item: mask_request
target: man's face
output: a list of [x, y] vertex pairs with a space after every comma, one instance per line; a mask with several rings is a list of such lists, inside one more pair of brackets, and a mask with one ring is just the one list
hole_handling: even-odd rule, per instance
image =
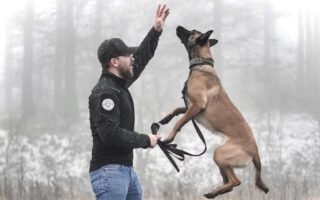
[[119, 72], [122, 77], [127, 78], [132, 78], [133, 76], [133, 69], [134, 59], [131, 53], [130, 55], [120, 56], [118, 56], [119, 62]]

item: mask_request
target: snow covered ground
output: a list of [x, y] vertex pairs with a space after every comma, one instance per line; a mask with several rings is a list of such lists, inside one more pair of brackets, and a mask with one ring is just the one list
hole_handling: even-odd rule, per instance
[[[73, 134], [59, 134], [59, 136], [46, 133], [35, 139], [28, 138], [22, 134], [10, 135], [5, 130], [0, 130], [0, 175], [13, 180], [18, 180], [23, 177], [25, 183], [35, 181], [45, 183], [49, 183], [58, 180], [66, 180], [74, 178], [81, 180], [83, 188], [76, 188], [91, 193], [88, 180], [88, 166], [90, 159], [91, 138], [89, 133], [78, 133], [78, 138]], [[292, 113], [282, 115], [276, 112], [260, 115], [250, 115], [245, 116], [252, 128], [258, 144], [263, 167], [263, 172], [262, 176], [269, 182], [273, 180], [276, 173], [284, 179], [299, 181], [304, 182], [303, 177], [314, 177], [314, 174], [320, 174], [317, 164], [319, 164], [318, 156], [320, 152], [320, 135], [318, 122], [309, 115]], [[209, 190], [215, 185], [220, 184], [222, 180], [218, 170], [212, 159], [213, 149], [223, 142], [222, 138], [214, 135], [202, 129], [208, 144], [208, 151], [203, 157], [187, 157], [184, 162], [176, 161], [181, 170], [178, 174], [171, 164], [157, 147], [150, 152], [143, 150], [138, 150], [140, 156], [148, 153], [153, 157], [146, 160], [146, 164], [143, 169], [138, 169], [138, 171], [143, 171], [142, 177], [161, 189], [165, 190], [163, 183], [169, 180], [184, 185], [193, 185], [193, 189], [203, 192]], [[181, 148], [196, 153], [202, 151], [203, 147], [191, 125], [187, 125], [177, 137], [177, 142]], [[245, 169], [241, 169], [236, 171], [239, 177], [245, 182], [252, 184], [254, 171], [252, 164], [249, 170]], [[147, 178], [152, 176], [152, 180]]]

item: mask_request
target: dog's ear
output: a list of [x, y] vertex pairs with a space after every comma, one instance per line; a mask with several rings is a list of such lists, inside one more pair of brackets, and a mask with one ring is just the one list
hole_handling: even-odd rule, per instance
[[200, 36], [200, 37], [197, 38], [197, 44], [201, 45], [202, 46], [207, 43], [208, 40], [213, 31], [214, 30], [209, 30], [211, 31], [208, 31]]
[[218, 40], [214, 39], [209, 39], [210, 44], [210, 48], [211, 47], [217, 44], [218, 42]]

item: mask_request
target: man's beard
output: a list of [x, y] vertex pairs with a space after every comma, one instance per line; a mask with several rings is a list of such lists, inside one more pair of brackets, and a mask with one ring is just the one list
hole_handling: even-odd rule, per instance
[[133, 77], [133, 69], [131, 66], [128, 68], [121, 68], [120, 73], [120, 75], [126, 79], [129, 79]]

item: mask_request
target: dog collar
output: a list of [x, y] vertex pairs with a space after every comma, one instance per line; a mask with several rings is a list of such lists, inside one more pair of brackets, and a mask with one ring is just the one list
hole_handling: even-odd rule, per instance
[[214, 66], [214, 60], [212, 59], [206, 59], [198, 57], [194, 57], [196, 58], [192, 58], [189, 63], [190, 63], [189, 65], [189, 69], [192, 70], [192, 68], [196, 66], [197, 65], [202, 65], [207, 64], [212, 66], [213, 68]]

